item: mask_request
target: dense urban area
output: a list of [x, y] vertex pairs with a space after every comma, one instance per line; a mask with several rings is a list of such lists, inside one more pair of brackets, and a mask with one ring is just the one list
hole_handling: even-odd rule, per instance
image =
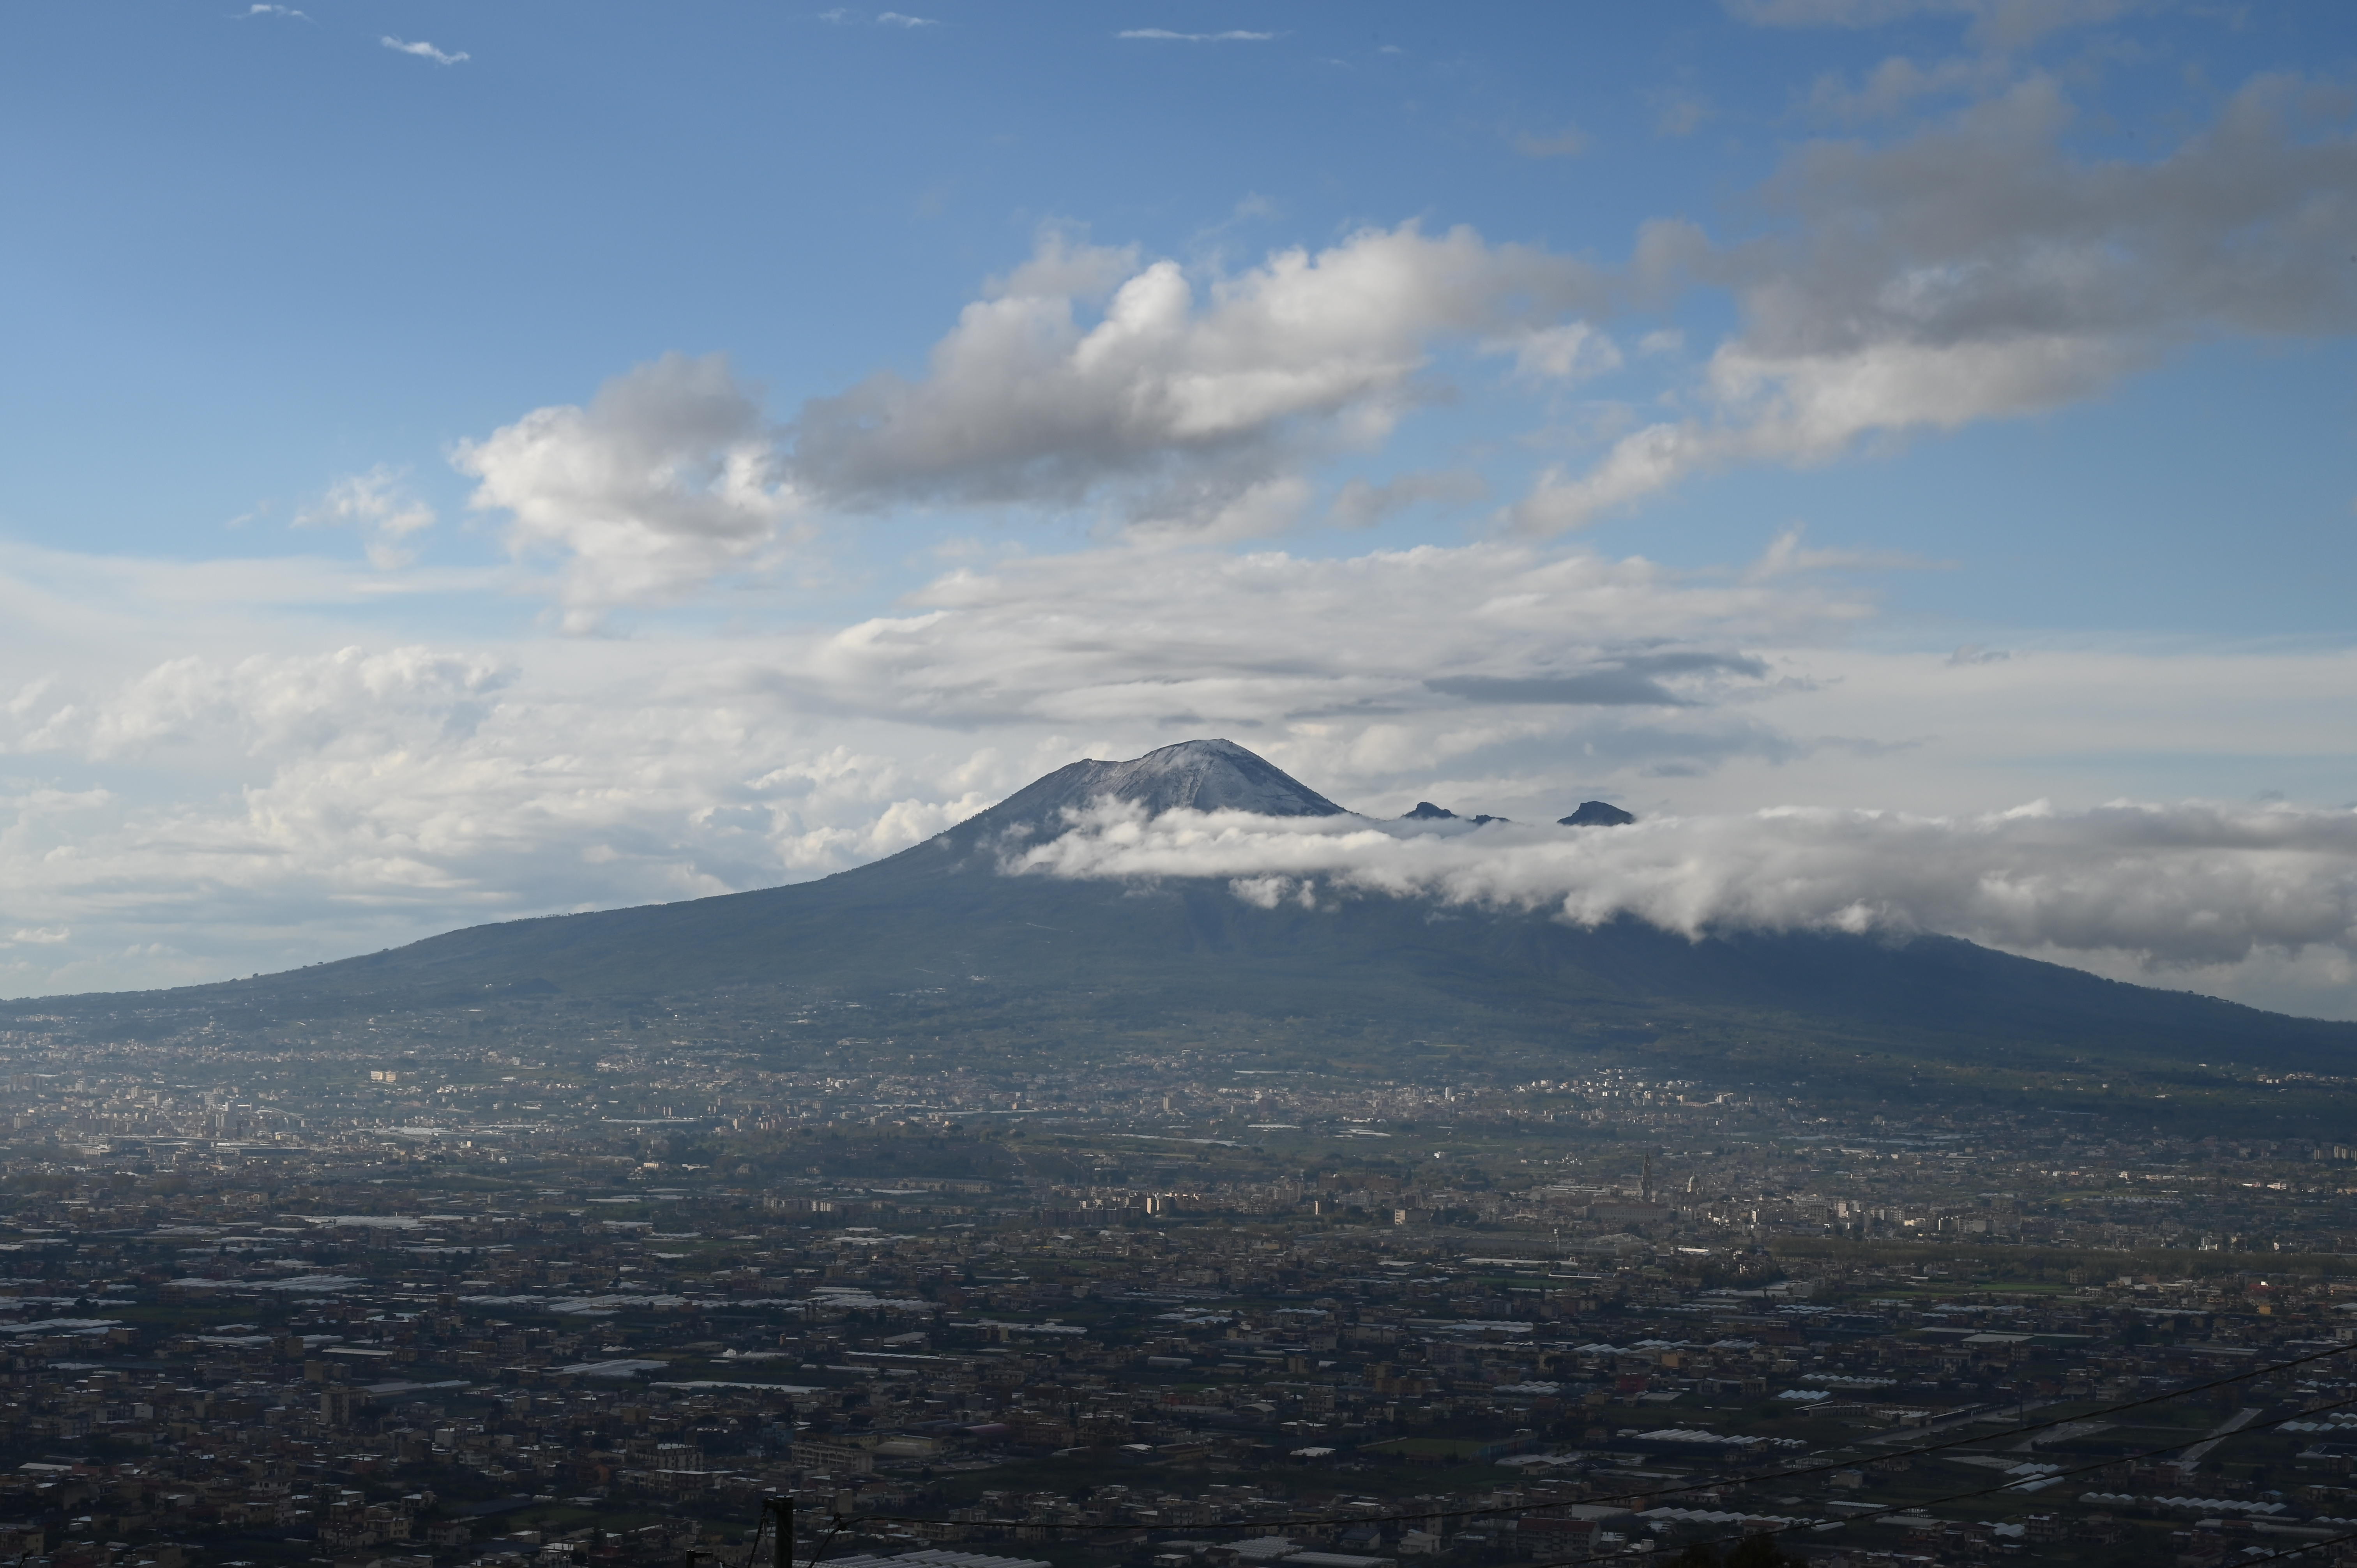
[[1408, 1077], [1288, 1067], [1244, 1044], [1057, 1057], [837, 1034], [809, 1016], [797, 1044], [676, 1038], [642, 1018], [562, 1047], [501, 1030], [368, 1025], [106, 1039], [25, 1022], [6, 1036], [0, 1335], [7, 1359], [0, 1556], [36, 1568], [508, 1568], [767, 1561], [762, 1499], [792, 1498], [799, 1557], [924, 1568], [1381, 1568], [1404, 1562], [1713, 1561], [1754, 1535], [1820, 1568], [1871, 1563], [2351, 1562], [2357, 1519], [2357, 1175], [2341, 1145], [2218, 1136], [2115, 1111], [1851, 1110], [1577, 1056], [1539, 1078], [1439, 1055]]

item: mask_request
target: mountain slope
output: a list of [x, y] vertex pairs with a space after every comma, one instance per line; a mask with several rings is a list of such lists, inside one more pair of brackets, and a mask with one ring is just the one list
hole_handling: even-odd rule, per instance
[[2289, 1018], [2199, 996], [2123, 984], [1943, 938], [1896, 943], [1841, 935], [1732, 935], [1695, 942], [1630, 919], [1587, 930], [1535, 914], [1478, 911], [1372, 896], [1321, 911], [1247, 905], [1217, 881], [1131, 885], [1000, 874], [1005, 849], [1064, 831], [1064, 813], [1107, 794], [1157, 812], [1178, 806], [1327, 816], [1343, 810], [1232, 742], [1176, 746], [1127, 763], [1082, 762], [1056, 771], [960, 826], [888, 859], [817, 882], [673, 904], [474, 927], [388, 951], [278, 975], [174, 992], [0, 1006], [0, 1014], [127, 1008], [253, 1017], [449, 1005], [533, 993], [627, 1006], [753, 986], [880, 999], [921, 994], [936, 1032], [981, 1009], [1001, 1025], [1061, 1032], [1179, 1026], [1211, 1017], [1294, 1021], [1370, 1037], [1587, 1046], [1689, 1034], [1717, 1041], [1840, 1041], [1974, 1061], [2028, 1061], [2085, 1049], [2339, 1070], [2357, 1058], [2357, 1026]]

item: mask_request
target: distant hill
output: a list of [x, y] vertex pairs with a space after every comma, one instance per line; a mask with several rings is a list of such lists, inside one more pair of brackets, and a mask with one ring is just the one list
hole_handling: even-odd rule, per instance
[[981, 1017], [993, 1028], [1058, 1032], [1183, 1030], [1204, 1019], [1246, 1020], [1383, 1045], [1448, 1042], [1541, 1050], [1657, 1046], [1705, 1065], [1716, 1055], [1817, 1051], [1820, 1064], [1876, 1052], [1954, 1062], [2050, 1066], [2084, 1051], [2185, 1063], [2229, 1060], [2340, 1072], [2357, 1061], [2357, 1026], [2287, 1017], [2208, 998], [2116, 983], [1942, 937], [1894, 941], [1835, 934], [1734, 934], [1696, 941], [1629, 919], [1586, 930], [1537, 914], [1483, 911], [1371, 896], [1326, 910], [1254, 907], [1215, 882], [1111, 883], [1000, 875], [999, 846], [1063, 831], [1062, 811], [1108, 795], [1157, 811], [1181, 807], [1321, 817], [1344, 810], [1232, 742], [1197, 740], [1127, 762], [1074, 762], [963, 823], [890, 858], [815, 882], [671, 904], [472, 927], [387, 951], [251, 980], [180, 990], [0, 1004], [7, 1015], [158, 1014], [261, 1018], [450, 1005], [531, 995], [628, 1006], [752, 987], [877, 998], [922, 996], [923, 1028], [943, 1036]]

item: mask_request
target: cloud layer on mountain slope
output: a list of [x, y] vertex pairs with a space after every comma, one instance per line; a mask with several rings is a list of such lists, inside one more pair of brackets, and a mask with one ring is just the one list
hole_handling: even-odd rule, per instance
[[2007, 950], [2119, 954], [2158, 970], [2240, 962], [2263, 948], [2291, 956], [2313, 947], [2357, 957], [2357, 811], [2127, 803], [2068, 813], [2040, 805], [1962, 818], [1880, 811], [1787, 809], [1726, 816], [1659, 818], [1625, 827], [1571, 829], [1549, 825], [1432, 823], [1175, 811], [1156, 816], [1109, 800], [1075, 815], [1071, 832], [1006, 853], [1007, 874], [1121, 879], [1225, 878], [1237, 897], [1267, 907], [1290, 898], [1308, 908], [1344, 897], [1430, 897], [1445, 904], [1545, 911], [1589, 927], [1628, 915], [1692, 937], [1717, 931], [1821, 929], [1859, 934], [1959, 936]]

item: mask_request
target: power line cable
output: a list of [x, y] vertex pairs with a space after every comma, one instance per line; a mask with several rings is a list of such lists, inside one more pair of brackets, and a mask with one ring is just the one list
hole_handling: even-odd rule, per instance
[[813, 1552], [808, 1568], [817, 1568], [820, 1562], [834, 1537], [843, 1528], [847, 1518], [840, 1513], [834, 1516], [831, 1527]]
[[765, 1505], [761, 1510], [759, 1524], [744, 1560], [744, 1568], [757, 1568], [758, 1559], [760, 1544], [770, 1529], [771, 1510]]

